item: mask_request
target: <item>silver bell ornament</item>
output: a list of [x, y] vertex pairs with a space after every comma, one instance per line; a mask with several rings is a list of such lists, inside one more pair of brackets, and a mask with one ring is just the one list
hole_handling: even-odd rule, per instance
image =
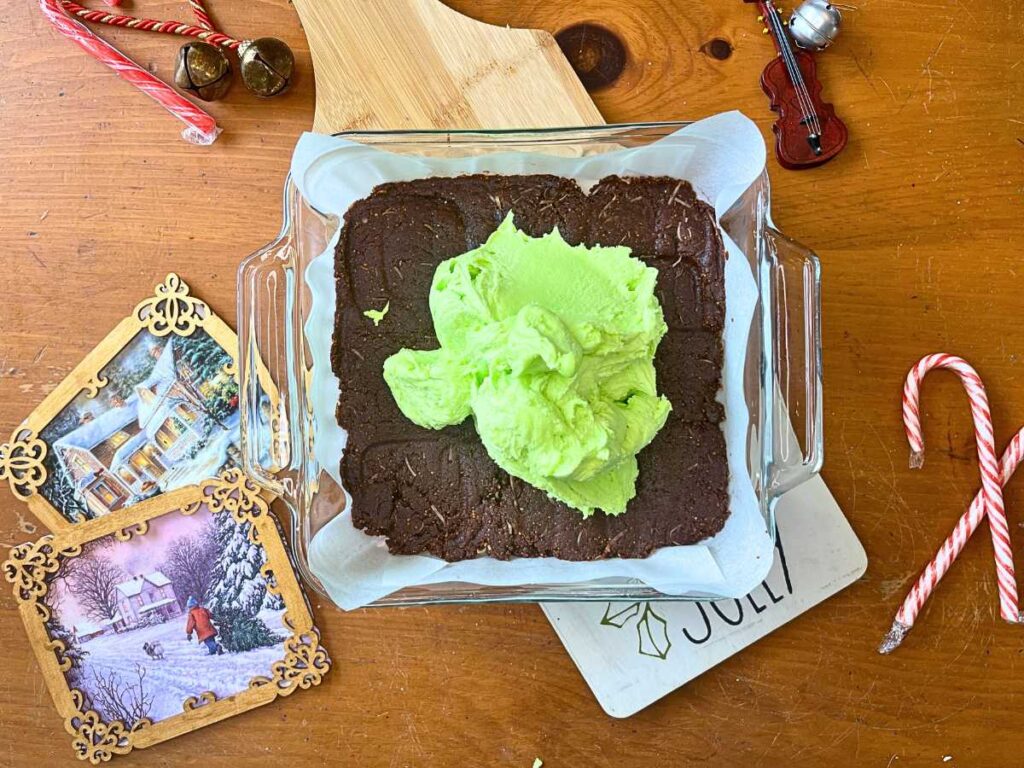
[[788, 23], [789, 32], [796, 43], [802, 48], [819, 51], [828, 47], [837, 37], [842, 19], [839, 9], [826, 0], [804, 0], [793, 12]]

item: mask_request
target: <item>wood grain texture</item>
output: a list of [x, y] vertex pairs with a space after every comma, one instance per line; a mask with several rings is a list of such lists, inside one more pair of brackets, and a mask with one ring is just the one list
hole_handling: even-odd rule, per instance
[[[539, 755], [548, 767], [712, 764], [716, 766], [1001, 766], [1019, 764], [1019, 714], [1024, 695], [1024, 631], [998, 620], [990, 544], [983, 535], [972, 541], [901, 650], [885, 659], [873, 651], [906, 589], [971, 498], [978, 484], [967, 404], [954, 379], [938, 375], [924, 386], [926, 467], [911, 473], [898, 413], [904, 371], [924, 353], [945, 349], [971, 360], [988, 382], [1000, 446], [1024, 421], [1020, 259], [1024, 145], [1024, 7], [995, 0], [968, 3], [866, 0], [848, 14], [840, 40], [818, 60], [826, 97], [851, 128], [850, 146], [835, 161], [817, 170], [793, 174], [771, 164], [775, 219], [784, 231], [819, 250], [824, 272], [827, 479], [867, 548], [871, 562], [865, 579], [632, 719], [617, 722], [603, 715], [537, 608], [528, 606], [448, 607], [338, 613], [313, 604], [335, 667], [321, 688], [126, 758], [129, 765], [263, 766], [268, 764], [389, 766], [528, 765]], [[48, 29], [31, 3], [8, 3], [0, 13], [0, 179], [3, 195], [0, 253], [7, 280], [0, 310], [0, 434], [6, 434], [167, 271], [177, 271], [225, 318], [234, 312], [234, 272], [240, 258], [273, 237], [279, 225], [279, 195], [295, 136], [313, 120], [310, 56], [293, 10], [281, 0], [257, 0], [247, 4], [210, 3], [226, 32], [276, 35], [295, 47], [300, 71], [293, 92], [273, 102], [259, 102], [237, 86], [225, 102], [211, 106], [228, 130], [212, 149], [202, 150], [181, 143], [175, 122]], [[772, 50], [745, 3], [684, 0], [578, 0], [572, 4], [523, 0], [457, 0], [452, 7], [487, 22], [556, 31], [584, 20], [618, 33], [629, 53], [624, 74], [593, 97], [608, 122], [699, 116], [737, 106], [757, 120], [768, 140], [772, 117], [756, 79]], [[0, 595], [0, 764], [76, 766], [28, 647], [10, 594]], [[166, 78], [171, 70], [177, 41], [118, 30], [108, 37]], [[6, 546], [30, 538], [32, 522], [25, 508], [0, 489], [0, 540]], [[1006, 495], [1012, 529], [1019, 535], [1024, 485], [1015, 480]], [[721, 61], [700, 50], [715, 38], [731, 42], [732, 54]], [[180, 15], [181, 4], [146, 1], [147, 13]]]
[[314, 130], [329, 134], [346, 128], [513, 127], [545, 127], [599, 123], [603, 120], [549, 32], [526, 29], [510, 29], [482, 24], [432, 0], [389, 0], [385, 2], [342, 0], [294, 0], [307, 37], [317, 82]]

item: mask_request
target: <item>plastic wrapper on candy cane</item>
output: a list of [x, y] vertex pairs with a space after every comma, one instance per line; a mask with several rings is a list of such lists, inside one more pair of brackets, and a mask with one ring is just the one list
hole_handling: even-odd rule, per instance
[[186, 124], [181, 136], [191, 143], [209, 146], [215, 140], [221, 131], [213, 117], [184, 98], [171, 87], [130, 59], [104, 40], [93, 33], [88, 27], [64, 13], [58, 0], [38, 0], [43, 14], [57, 30], [77, 44], [93, 57], [110, 67], [122, 78], [141, 90]]
[[982, 488], [932, 561], [927, 565], [901, 606], [890, 631], [879, 647], [879, 653], [888, 653], [898, 647], [915, 622], [918, 614], [931, 593], [948, 570], [984, 517], [988, 516], [994, 548], [1001, 613], [1005, 620], [1016, 623], [1021, 621], [1009, 534], [1003, 503], [1002, 487], [1013, 474], [1024, 455], [1024, 428], [1014, 437], [997, 465], [995, 457], [994, 440], [987, 395], [981, 379], [973, 368], [961, 358], [943, 354], [924, 357], [908, 374], [904, 390], [903, 411], [906, 430], [911, 449], [911, 466], [915, 468], [922, 466], [924, 449], [919, 412], [920, 382], [930, 369], [940, 367], [949, 369], [958, 374], [970, 398], [982, 479]]

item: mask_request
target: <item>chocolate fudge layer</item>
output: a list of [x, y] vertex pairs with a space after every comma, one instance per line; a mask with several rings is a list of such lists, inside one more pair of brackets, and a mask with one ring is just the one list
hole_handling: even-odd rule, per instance
[[[352, 498], [353, 524], [371, 534], [385, 536], [391, 553], [428, 553], [453, 561], [479, 557], [556, 557], [568, 560], [644, 557], [663, 546], [695, 543], [720, 531], [728, 515], [728, 468], [721, 424], [725, 413], [716, 396], [721, 384], [725, 254], [711, 208], [697, 199], [689, 184], [670, 178], [606, 177], [585, 194], [574, 181], [547, 175], [511, 176], [476, 175], [383, 184], [348, 210], [335, 256], [338, 305], [331, 361], [342, 391], [336, 417], [349, 434], [340, 474]], [[582, 514], [500, 469], [488, 455], [471, 422], [433, 431], [414, 425], [399, 410], [382, 375], [383, 360], [401, 348], [430, 349], [438, 347], [428, 306], [429, 287], [437, 264], [481, 245], [511, 210], [518, 228], [537, 237], [556, 227], [570, 244], [630, 246], [633, 255], [659, 269], [657, 292], [668, 328], [655, 357], [659, 392], [671, 400], [673, 411], [653, 442], [638, 454], [637, 494], [623, 515]], [[390, 301], [390, 311], [377, 327], [362, 312], [380, 308]]]

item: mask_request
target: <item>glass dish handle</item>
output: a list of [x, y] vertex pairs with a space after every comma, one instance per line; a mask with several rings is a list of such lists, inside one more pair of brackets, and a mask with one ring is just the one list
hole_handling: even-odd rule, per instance
[[284, 482], [276, 475], [289, 464], [289, 432], [286, 402], [289, 396], [286, 341], [283, 337], [289, 303], [286, 295], [288, 286], [288, 267], [294, 263], [293, 245], [284, 237], [246, 258], [240, 266], [238, 288], [239, 381], [240, 388], [241, 450], [244, 471], [259, 484], [280, 495], [285, 492]]
[[[771, 437], [773, 458], [768, 482], [773, 493], [780, 495], [802, 483], [820, 470], [823, 460], [823, 397], [820, 292], [820, 261], [812, 251], [771, 227], [765, 227], [769, 272], [771, 326], [771, 364], [773, 368], [775, 387], [772, 399], [776, 429]], [[796, 426], [803, 421], [802, 436]]]

